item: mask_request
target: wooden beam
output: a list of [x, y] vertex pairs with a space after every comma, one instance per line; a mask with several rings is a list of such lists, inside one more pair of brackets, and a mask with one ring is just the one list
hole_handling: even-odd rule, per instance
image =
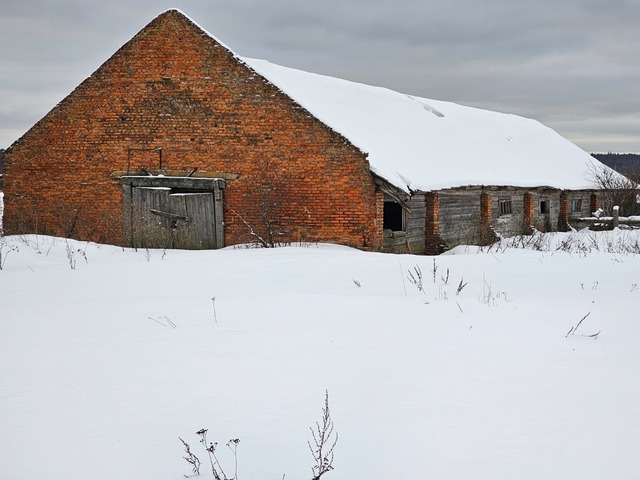
[[187, 222], [191, 222], [191, 218], [186, 216], [179, 215], [154, 209], [150, 209], [150, 212], [155, 215], [167, 218], [174, 220], [179, 220]]

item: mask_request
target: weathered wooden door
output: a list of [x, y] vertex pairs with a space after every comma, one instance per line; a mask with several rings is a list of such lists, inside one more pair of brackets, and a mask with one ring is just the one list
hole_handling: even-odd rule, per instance
[[200, 249], [216, 248], [213, 193], [177, 193], [169, 196], [169, 209], [172, 215], [178, 215], [178, 217], [168, 219], [172, 231], [175, 248]]
[[[211, 249], [223, 247], [224, 243], [222, 219], [222, 191], [217, 187], [211, 191], [194, 190], [173, 188], [169, 186], [127, 185], [123, 183], [125, 190], [124, 198], [125, 214], [125, 228], [131, 246], [146, 248]], [[171, 178], [165, 180], [157, 183], [172, 184]]]
[[150, 248], [172, 248], [172, 234], [166, 222], [159, 216], [152, 212], [168, 210], [168, 199], [171, 189], [164, 187], [134, 187], [132, 190], [129, 222], [131, 239], [131, 246], [135, 247]]

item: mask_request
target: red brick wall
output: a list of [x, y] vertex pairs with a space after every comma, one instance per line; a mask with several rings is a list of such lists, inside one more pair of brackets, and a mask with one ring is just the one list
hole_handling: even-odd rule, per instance
[[374, 228], [368, 231], [365, 239], [366, 243], [365, 247], [368, 249], [377, 251], [382, 250], [384, 238], [383, 229], [384, 207], [384, 193], [381, 191], [377, 191], [375, 195], [375, 210], [376, 210], [374, 222]]
[[161, 148], [163, 169], [169, 171], [198, 169], [199, 174], [227, 173], [240, 175], [226, 186], [224, 223], [226, 245], [250, 241], [245, 221], [260, 231], [264, 204], [269, 202], [289, 240], [328, 241], [363, 247], [381, 242], [382, 226], [375, 223], [378, 209], [375, 187], [365, 155], [243, 64], [182, 15], [172, 10], [157, 17], [8, 150], [5, 157], [5, 233], [10, 234], [30, 231], [117, 243], [122, 243], [122, 199], [118, 180], [109, 177], [109, 173], [144, 167], [157, 172]]
[[492, 228], [492, 198], [490, 194], [486, 193], [481, 193], [480, 204], [480, 244], [482, 245], [492, 243], [495, 239], [495, 235]]
[[568, 203], [568, 195], [564, 192], [560, 194], [560, 205], [558, 221], [558, 231], [567, 231], [570, 229], [568, 221], [568, 214], [569, 210]]
[[441, 246], [443, 242], [440, 236], [440, 204], [438, 192], [430, 192], [425, 195], [425, 209], [426, 213], [425, 226], [425, 234], [426, 250], [427, 254], [433, 255], [441, 253], [442, 248]]
[[535, 199], [533, 194], [529, 193], [525, 193], [523, 197], [523, 233], [528, 235], [532, 233], [535, 221], [534, 217], [535, 213]]
[[596, 193], [592, 193], [590, 197], [590, 208], [589, 215], [590, 215], [595, 212], [599, 209], [599, 199], [597, 194]]

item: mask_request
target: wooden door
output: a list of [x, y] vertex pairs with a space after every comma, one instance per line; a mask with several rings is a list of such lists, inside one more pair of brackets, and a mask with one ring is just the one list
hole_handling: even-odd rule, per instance
[[132, 189], [131, 203], [130, 222], [132, 246], [138, 248], [172, 248], [173, 243], [171, 231], [166, 221], [160, 216], [153, 213], [155, 212], [168, 210], [168, 200], [171, 189], [164, 187], [137, 187]]
[[127, 228], [129, 233], [131, 246], [139, 248], [213, 249], [223, 246], [222, 215], [222, 191], [208, 192], [189, 191], [176, 193], [169, 187], [156, 187], [136, 186], [131, 188], [129, 204], [130, 212]]
[[180, 218], [171, 221], [174, 244], [174, 248], [193, 249], [211, 249], [216, 248], [213, 193], [177, 193], [169, 196], [170, 212]]

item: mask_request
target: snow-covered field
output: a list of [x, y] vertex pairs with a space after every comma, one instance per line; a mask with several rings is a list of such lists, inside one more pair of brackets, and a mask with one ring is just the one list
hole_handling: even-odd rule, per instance
[[[603, 252], [625, 236], [624, 242], [638, 242], [638, 231], [610, 234], [557, 235], [539, 251], [498, 247], [482, 254], [470, 246], [436, 258], [366, 253], [342, 247], [317, 245], [272, 249], [227, 249], [215, 251], [138, 251], [40, 236], [4, 237], [0, 282], [0, 479], [177, 480], [190, 473], [178, 436], [187, 440], [207, 468], [195, 431], [208, 427], [210, 440], [219, 441], [220, 461], [232, 471], [232, 456], [222, 443], [239, 437], [238, 479], [311, 479], [310, 426], [319, 419], [326, 389], [338, 436], [333, 470], [322, 479], [560, 479], [637, 479], [640, 466], [640, 266], [640, 255]], [[407, 277], [422, 271], [424, 294]], [[586, 315], [576, 332], [566, 335]], [[555, 250], [561, 244], [572, 252]]]

